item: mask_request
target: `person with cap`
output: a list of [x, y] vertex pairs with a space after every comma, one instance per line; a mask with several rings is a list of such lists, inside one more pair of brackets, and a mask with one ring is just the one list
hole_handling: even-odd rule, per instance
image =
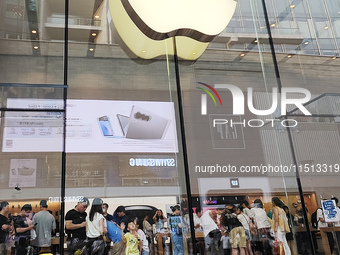
[[1, 209], [0, 214], [0, 255], [6, 255], [7, 251], [6, 250], [6, 240], [9, 233], [13, 231], [13, 227], [10, 222], [8, 218], [9, 208], [9, 204], [7, 201], [3, 201], [0, 205]]
[[51, 246], [51, 235], [52, 231], [54, 232], [56, 228], [56, 224], [55, 219], [52, 214], [48, 212], [48, 204], [46, 200], [41, 200], [40, 203], [40, 211], [34, 215], [32, 222], [32, 223], [35, 227], [36, 232], [37, 236], [34, 240], [33, 244], [34, 248], [33, 250], [33, 254], [39, 254], [41, 247], [47, 247]]
[[81, 250], [85, 245], [86, 235], [86, 219], [87, 215], [86, 210], [89, 204], [88, 198], [82, 196], [78, 198], [78, 202], [76, 206], [72, 209], [67, 212], [65, 218], [65, 226], [67, 237], [67, 243], [68, 253], [73, 255], [77, 250]]
[[107, 231], [107, 226], [105, 217], [103, 215], [102, 204], [103, 206], [103, 200], [100, 198], [95, 198], [92, 203], [92, 205], [89, 214], [86, 218], [86, 235], [88, 239], [87, 247], [89, 252], [87, 253], [90, 254], [94, 254], [101, 255], [104, 253], [105, 247], [105, 240], [103, 240], [103, 236]]
[[30, 224], [33, 222], [28, 222], [27, 218], [31, 212], [33, 207], [29, 204], [25, 204], [21, 209], [21, 211], [17, 216], [13, 217], [14, 226], [15, 234], [15, 244], [16, 254], [23, 254], [27, 253], [27, 249], [30, 244], [31, 232], [31, 231], [34, 227], [34, 225]]

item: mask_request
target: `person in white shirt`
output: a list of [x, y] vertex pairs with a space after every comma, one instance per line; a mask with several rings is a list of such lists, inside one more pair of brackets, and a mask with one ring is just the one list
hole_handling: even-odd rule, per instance
[[252, 219], [254, 215], [253, 214], [251, 211], [251, 208], [248, 201], [247, 200], [243, 200], [245, 201], [242, 201], [240, 205], [243, 209], [243, 213], [248, 216], [248, 217]]
[[[194, 223], [195, 233], [198, 232], [203, 232], [203, 229], [201, 223], [202, 211], [203, 210], [199, 207], [196, 208], [196, 213], [192, 214], [194, 215]], [[205, 246], [205, 244], [202, 238], [197, 238], [197, 235], [196, 237], [196, 246], [199, 252], [199, 254], [204, 254]]]
[[250, 211], [257, 226], [260, 237], [262, 241], [262, 247], [258, 247], [263, 250], [261, 252], [265, 251], [265, 254], [272, 254], [272, 250], [271, 243], [274, 238], [272, 233], [271, 232], [271, 225], [268, 219], [266, 211], [263, 208], [263, 204], [261, 200], [259, 199], [255, 199], [253, 207]]
[[220, 240], [221, 236], [221, 232], [218, 227], [216, 223], [213, 219], [213, 211], [209, 210], [205, 211], [207, 212], [204, 212], [201, 218], [201, 223], [203, 230], [205, 238], [206, 251], [210, 250], [210, 255], [214, 255], [218, 254], [218, 243]]
[[202, 217], [202, 213], [201, 209], [197, 208], [196, 211], [197, 212], [193, 214], [194, 225], [195, 231], [196, 232], [200, 232], [202, 231], [201, 220], [200, 218]]
[[103, 200], [99, 198], [95, 198], [92, 203], [92, 204], [89, 215], [87, 215], [86, 220], [86, 235], [89, 241], [88, 245], [87, 246], [90, 250], [90, 254], [95, 254], [102, 255], [104, 252], [105, 247], [105, 243], [102, 237], [102, 235], [106, 233], [107, 231], [107, 227], [106, 220], [103, 214], [102, 208]]
[[231, 254], [231, 250], [230, 239], [227, 232], [226, 232], [222, 234], [221, 240], [224, 253], [224, 255], [229, 255]]
[[240, 205], [236, 210], [236, 214], [238, 219], [241, 223], [243, 226], [245, 230], [246, 238], [247, 236], [247, 242], [246, 240], [247, 245], [246, 250], [247, 250], [247, 254], [252, 255], [253, 255], [252, 249], [251, 247], [251, 243], [252, 239], [249, 226], [250, 218], [246, 215], [243, 213], [243, 209]]

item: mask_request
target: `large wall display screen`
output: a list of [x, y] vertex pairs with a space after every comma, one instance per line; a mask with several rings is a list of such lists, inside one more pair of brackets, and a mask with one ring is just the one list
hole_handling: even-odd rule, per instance
[[[63, 118], [62, 112], [29, 111], [10, 111], [5, 113], [4, 124], [2, 150], [4, 152], [31, 152], [44, 151], [49, 152], [62, 151]], [[28, 109], [36, 110], [37, 109], [41, 110], [42, 109], [63, 109], [63, 101], [59, 100], [45, 99], [47, 100], [35, 99], [14, 99], [9, 98], [7, 101], [7, 108]]]
[[[178, 151], [176, 128], [174, 110], [174, 104], [170, 102], [126, 101], [92, 100], [71, 100], [67, 100], [66, 145], [66, 152], [112, 152], [123, 153], [128, 152], [161, 153], [173, 153]], [[16, 112], [14, 116], [5, 117], [4, 137], [2, 149], [5, 152], [61, 151], [62, 131], [61, 113], [51, 112]], [[25, 99], [8, 99], [7, 103], [8, 107], [21, 108], [41, 109], [43, 104], [46, 104], [47, 100]], [[61, 100], [56, 100], [56, 104], [60, 104]]]

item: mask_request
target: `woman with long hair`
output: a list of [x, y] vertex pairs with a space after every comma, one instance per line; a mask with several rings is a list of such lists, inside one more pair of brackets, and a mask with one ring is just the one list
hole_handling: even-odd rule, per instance
[[291, 252], [288, 243], [286, 239], [286, 233], [290, 231], [288, 223], [288, 219], [287, 219], [285, 211], [281, 208], [285, 205], [284, 204], [278, 197], [273, 197], [272, 200], [272, 205], [274, 210], [273, 219], [273, 229], [275, 233], [275, 238], [280, 241], [282, 242], [284, 249], [285, 255], [291, 255]]
[[103, 214], [102, 208], [103, 200], [99, 198], [95, 198], [92, 203], [92, 204], [89, 215], [86, 218], [86, 234], [89, 241], [87, 246], [88, 250], [88, 254], [91, 254], [102, 255], [104, 252], [105, 247], [105, 243], [103, 239], [103, 235], [107, 232], [106, 222], [104, 217]]
[[153, 217], [154, 222], [155, 220], [156, 227], [156, 231], [159, 232], [163, 229], [164, 229], [164, 224], [167, 219], [164, 215], [161, 209], [158, 209]]
[[237, 219], [240, 221], [244, 228], [246, 237], [246, 245], [247, 245], [245, 250], [247, 255], [253, 255], [253, 253], [251, 245], [252, 238], [251, 236], [249, 224], [250, 223], [250, 219], [247, 215], [243, 213], [243, 208], [244, 207], [240, 206], [236, 208], [236, 211]]
[[165, 231], [164, 224], [167, 219], [164, 215], [161, 209], [158, 209], [153, 217], [154, 222], [155, 220], [156, 230], [156, 234], [155, 238], [157, 242], [157, 249], [158, 255], [163, 255], [164, 251], [165, 243]]

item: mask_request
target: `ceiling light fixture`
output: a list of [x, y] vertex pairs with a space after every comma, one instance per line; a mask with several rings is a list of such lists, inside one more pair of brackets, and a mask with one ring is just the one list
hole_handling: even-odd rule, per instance
[[32, 30], [32, 34], [36, 34], [38, 32], [36, 30]]
[[91, 52], [95, 50], [92, 48], [90, 48], [89, 51], [91, 51]]
[[333, 61], [334, 60], [338, 58], [335, 56], [332, 57]]
[[286, 57], [291, 58], [292, 58], [292, 55], [289, 55]]
[[99, 19], [100, 16], [99, 15], [95, 15], [94, 17], [95, 19]]
[[308, 45], [310, 43], [307, 41], [303, 43], [306, 45]]
[[290, 8], [294, 8], [295, 6], [296, 5], [292, 4], [291, 3]]
[[98, 34], [95, 33], [90, 34], [94, 37]]
[[324, 29], [327, 30], [330, 28], [327, 26], [325, 26]]
[[243, 57], [245, 56], [245, 53], [241, 53], [240, 56]]
[[37, 46], [32, 47], [36, 50], [40, 47]]
[[275, 27], [277, 25], [275, 24], [274, 23], [269, 26], [271, 27]]

